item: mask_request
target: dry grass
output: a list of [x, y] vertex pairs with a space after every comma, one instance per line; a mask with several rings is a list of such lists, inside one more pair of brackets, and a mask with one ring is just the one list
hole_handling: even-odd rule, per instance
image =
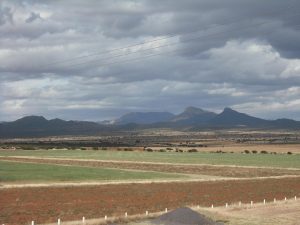
[[[200, 152], [214, 152], [218, 151], [240, 153], [245, 151], [246, 150], [251, 151], [249, 152], [256, 151], [259, 153], [262, 151], [266, 151], [269, 153], [273, 152], [286, 154], [287, 152], [291, 152], [295, 154], [300, 152], [300, 144], [236, 144], [231, 142], [227, 142], [221, 143], [222, 142], [212, 141], [214, 142], [202, 143], [209, 145], [206, 147], [178, 147], [178, 149], [180, 149], [184, 151], [188, 151], [190, 149], [196, 149]], [[159, 151], [161, 149], [166, 149], [162, 147], [160, 147], [150, 146], [151, 149]], [[175, 149], [175, 147], [172, 148]]]
[[[149, 213], [148, 215], [144, 214], [130, 215], [129, 214], [126, 218], [124, 214], [124, 217], [107, 217], [107, 219], [103, 218], [91, 219], [85, 219], [84, 225], [102, 225], [114, 223], [114, 224], [118, 223], [119, 224], [145, 224], [143, 225], [150, 224], [146, 221], [148, 220], [159, 216], [163, 214], [165, 212], [156, 212], [154, 213]], [[64, 221], [63, 224], [66, 225], [82, 225], [83, 223], [82, 219], [77, 221]], [[57, 223], [50, 223], [48, 224], [43, 224], [46, 225], [57, 225]], [[144, 220], [141, 222], [139, 221]]]
[[[265, 205], [261, 204], [256, 204], [251, 207], [249, 205], [245, 205], [242, 207], [235, 206], [231, 206], [228, 208], [222, 207], [218, 207], [213, 209], [201, 208], [194, 207], [193, 209], [211, 218], [216, 221], [223, 222], [227, 225], [295, 225], [299, 225], [300, 217], [299, 210], [300, 212], [300, 201], [288, 200], [290, 201], [282, 201], [275, 203], [269, 203]], [[145, 215], [130, 215], [126, 218], [111, 217], [106, 220], [103, 218], [100, 219], [86, 220], [86, 225], [98, 225], [110, 223], [114, 223], [132, 225], [150, 225], [149, 219], [156, 217], [160, 215], [165, 212], [158, 212], [156, 213], [152, 213], [147, 216]], [[64, 224], [69, 225], [81, 225], [83, 221], [73, 221], [69, 222], [64, 222]], [[47, 224], [49, 225], [55, 225], [54, 224]]]
[[255, 204], [251, 208], [249, 204], [246, 206], [240, 207], [236, 206], [227, 208], [223, 207], [220, 207], [212, 209], [200, 209], [199, 212], [211, 217], [215, 220], [220, 221], [226, 222], [226, 225], [289, 225], [300, 225], [300, 200], [289, 200], [287, 201], [282, 201], [274, 203], [262, 204]]

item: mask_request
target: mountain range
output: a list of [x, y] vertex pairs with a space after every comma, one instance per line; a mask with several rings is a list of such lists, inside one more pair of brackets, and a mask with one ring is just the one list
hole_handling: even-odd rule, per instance
[[91, 135], [104, 132], [109, 132], [113, 131], [113, 128], [95, 123], [96, 122], [76, 121], [67, 121], [59, 119], [54, 119], [48, 120], [41, 116], [27, 116], [12, 122], [4, 122], [0, 124], [0, 137], [4, 138], [19, 137], [42, 137], [49, 136], [72, 135]]
[[0, 123], [0, 138], [25, 137], [41, 137], [48, 136], [71, 135], [95, 135], [112, 132], [152, 128], [170, 128], [190, 130], [207, 129], [251, 128], [268, 129], [300, 129], [300, 122], [295, 120], [287, 119], [267, 120], [251, 116], [247, 114], [238, 112], [230, 108], [226, 108], [219, 114], [194, 107], [188, 107], [181, 113], [177, 115], [167, 112], [134, 112], [126, 114], [117, 119], [110, 121], [105, 121], [101, 123], [82, 121], [67, 121], [59, 119], [54, 119], [48, 120], [41, 116], [27, 116], [12, 122], [4, 122]]

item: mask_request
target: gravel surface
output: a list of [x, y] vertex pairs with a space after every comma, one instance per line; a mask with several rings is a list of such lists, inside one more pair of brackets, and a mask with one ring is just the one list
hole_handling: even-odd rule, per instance
[[190, 208], [185, 207], [183, 208], [179, 208], [163, 215], [157, 218], [152, 221], [153, 224], [176, 225], [222, 225], [221, 223], [217, 223], [213, 221], [205, 216], [200, 214], [195, 211], [191, 210]]

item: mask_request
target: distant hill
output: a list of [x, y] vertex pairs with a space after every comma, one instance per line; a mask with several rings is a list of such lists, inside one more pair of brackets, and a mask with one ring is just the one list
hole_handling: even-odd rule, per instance
[[249, 127], [259, 127], [266, 126], [270, 125], [270, 121], [262, 119], [247, 115], [248, 114], [238, 112], [229, 108], [225, 108], [221, 113], [217, 115], [208, 122], [209, 125], [215, 126], [219, 126], [232, 127], [232, 126], [237, 127], [237, 126], [244, 127], [242, 126]]
[[174, 114], [167, 112], [132, 112], [127, 114], [126, 114], [119, 118], [120, 119], [115, 120], [115, 124], [127, 124], [131, 123], [142, 124], [150, 124], [155, 123], [168, 121], [174, 117]]
[[300, 121], [297, 121], [289, 119], [285, 119], [283, 118], [284, 119], [279, 119], [272, 121], [273, 128], [274, 127], [279, 127], [285, 129], [300, 129]]
[[193, 107], [187, 107], [184, 111], [173, 118], [172, 118], [170, 122], [185, 125], [204, 124], [215, 117], [216, 117], [217, 114], [216, 113], [207, 111], [199, 108]]
[[251, 116], [247, 114], [238, 112], [230, 108], [226, 108], [219, 114], [194, 107], [188, 107], [181, 113], [177, 115], [166, 112], [151, 112], [147, 113], [143, 112], [130, 113], [125, 115], [114, 121], [105, 121], [105, 123], [101, 124], [95, 122], [79, 121], [68, 121], [57, 119], [48, 120], [41, 116], [28, 116], [12, 122], [6, 122], [0, 123], [0, 138], [31, 137], [59, 136], [62, 135], [97, 135], [99, 134], [122, 131], [120, 132], [143, 129], [154, 128], [167, 128], [191, 130], [214, 129], [247, 128], [272, 129], [300, 129], [300, 122], [295, 120], [287, 119], [267, 120]]
[[60, 119], [56, 119], [48, 120], [41, 116], [28, 116], [23, 118], [22, 118], [12, 122], [5, 122], [0, 124], [0, 137], [6, 138], [7, 137], [41, 137], [46, 136], [69, 135], [82, 135], [86, 134], [86, 135], [99, 133], [108, 131], [112, 131], [112, 128], [107, 126], [97, 124], [93, 122], [77, 121], [65, 121]]
[[[238, 112], [230, 108], [225, 108], [221, 113], [217, 115], [206, 123], [203, 127], [206, 128], [210, 127], [211, 128], [250, 128], [271, 129], [300, 129], [300, 122], [295, 120], [287, 119], [267, 120], [251, 116], [247, 114]], [[198, 125], [197, 125], [194, 127], [202, 127]]]

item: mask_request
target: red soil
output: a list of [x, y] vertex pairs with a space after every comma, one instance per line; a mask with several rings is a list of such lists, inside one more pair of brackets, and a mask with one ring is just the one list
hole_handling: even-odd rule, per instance
[[84, 216], [87, 218], [99, 218], [105, 215], [112, 216], [124, 215], [124, 211], [129, 214], [136, 214], [143, 213], [147, 210], [150, 212], [162, 210], [166, 207], [170, 209], [188, 205], [194, 205], [199, 204], [203, 206], [218, 205], [223, 205], [227, 202], [232, 203], [240, 201], [249, 203], [251, 201], [262, 201], [264, 198], [270, 201], [274, 198], [281, 199], [285, 197], [292, 197], [296, 195], [300, 195], [300, 178], [286, 178], [282, 179], [250, 180], [245, 180], [205, 182], [171, 183], [135, 184], [102, 185], [89, 187], [31, 188], [0, 189], [0, 224], [27, 224], [33, 219], [36, 223], [55, 222], [59, 216], [63, 221], [72, 220], [77, 220]]

